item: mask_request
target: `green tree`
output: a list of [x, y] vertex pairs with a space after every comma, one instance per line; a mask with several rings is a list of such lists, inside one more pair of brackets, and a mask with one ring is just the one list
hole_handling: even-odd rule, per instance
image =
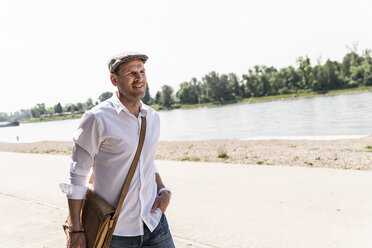
[[339, 88], [342, 84], [342, 82], [339, 77], [339, 72], [337, 62], [333, 62], [329, 60], [327, 60], [327, 61], [323, 66], [319, 65], [316, 66], [312, 69], [314, 78], [312, 82], [312, 86], [311, 89], [315, 91], [326, 91], [331, 89], [335, 89]]
[[192, 84], [193, 83], [185, 82], [181, 84], [180, 83], [180, 88], [177, 92], [176, 95], [179, 99], [181, 104], [193, 104], [198, 103], [198, 97], [197, 86]]
[[363, 84], [367, 86], [368, 86], [372, 85], [372, 58], [370, 54], [371, 54], [371, 50], [368, 50], [368, 49], [364, 51], [364, 60], [362, 63], [363, 68], [364, 72], [363, 78], [364, 76]]
[[286, 68], [282, 68], [277, 74], [277, 78], [279, 86], [278, 92], [279, 94], [283, 94], [296, 93], [300, 88], [301, 77], [296, 71], [294, 67], [290, 66]]
[[106, 92], [102, 93], [99, 97], [100, 102], [102, 102], [112, 97], [113, 93], [111, 92]]
[[323, 67], [326, 72], [327, 78], [327, 85], [329, 85], [329, 89], [337, 89], [343, 87], [344, 82], [340, 76], [341, 74], [340, 69], [340, 65], [339, 63], [335, 61], [327, 60], [327, 61]]
[[225, 100], [233, 100], [235, 99], [234, 90], [234, 86], [229, 80], [229, 76], [225, 74], [221, 74], [219, 78], [219, 87], [220, 91], [222, 91], [220, 95], [221, 98], [220, 99], [224, 101]]
[[37, 108], [33, 108], [29, 111], [31, 111], [31, 116], [34, 118], [39, 118], [40, 116], [40, 114]]
[[231, 90], [234, 99], [238, 97], [244, 97], [244, 89], [238, 79], [237, 75], [234, 73], [229, 73], [228, 78], [228, 82], [229, 86], [228, 86]]
[[142, 99], [142, 102], [146, 104], [150, 104], [149, 103], [151, 99], [150, 92], [149, 93], [149, 88], [148, 83], [146, 86], [145, 95]]
[[65, 112], [73, 112], [74, 110], [72, 104], [66, 104], [63, 108]]
[[59, 114], [63, 112], [63, 110], [61, 105], [58, 101], [58, 105], [57, 103], [54, 107], [54, 113], [59, 113]]
[[[357, 54], [355, 48], [354, 50], [344, 56], [342, 64], [341, 63], [342, 76], [347, 83], [348, 81], [349, 86], [355, 86], [359, 83], [357, 82], [360, 77], [358, 74], [359, 74], [360, 69], [356, 69], [361, 65], [363, 61], [363, 57], [362, 57]], [[354, 74], [354, 75], [351, 74], [355, 73]]]
[[300, 85], [301, 89], [311, 89], [312, 85], [313, 76], [312, 71], [311, 63], [309, 58], [308, 57], [302, 58], [304, 57], [299, 57], [297, 60], [297, 61], [299, 65], [299, 75], [300, 75], [302, 80]]
[[54, 111], [54, 107], [49, 107], [45, 110], [47, 111], [43, 114], [51, 115], [49, 116], [53, 115]]
[[42, 104], [37, 104], [36, 106], [31, 109], [31, 116], [35, 118], [40, 118], [40, 116], [47, 113], [47, 111], [45, 107], [45, 103], [40, 103]]
[[73, 104], [70, 105], [71, 112], [79, 111], [79, 107], [78, 109], [77, 105]]
[[83, 103], [79, 102], [76, 104], [77, 110], [78, 111], [81, 113], [84, 112], [84, 107]]
[[161, 92], [159, 91], [158, 90], [155, 96], [155, 102], [156, 104], [160, 104]]
[[259, 76], [259, 81], [261, 86], [261, 90], [260, 95], [263, 96], [276, 95], [278, 90], [277, 89], [277, 83], [275, 79], [275, 74], [276, 76], [277, 71], [274, 67], [270, 66], [270, 67], [265, 66], [261, 66], [261, 72]]
[[259, 74], [261, 73], [260, 68], [257, 64], [253, 69], [255, 70], [250, 69], [248, 70], [248, 74], [243, 74], [243, 82], [245, 83], [246, 87], [246, 93], [247, 97], [257, 97], [261, 96], [262, 92], [260, 89]]
[[86, 109], [89, 110], [94, 107], [94, 104], [92, 98], [88, 98], [85, 104], [86, 104]]
[[46, 110], [45, 103], [40, 103], [42, 104], [37, 104], [36, 107], [38, 110], [40, 114], [41, 115], [46, 114]]
[[202, 80], [205, 86], [205, 94], [208, 101], [217, 101], [230, 100], [231, 98], [231, 93], [228, 88], [228, 77], [227, 75], [223, 75], [219, 76], [216, 72], [213, 71], [203, 77]]
[[208, 88], [206, 84], [202, 81], [203, 82], [198, 82], [197, 86], [198, 92], [198, 102], [201, 103], [207, 103], [211, 101], [211, 100]]
[[174, 102], [173, 97], [173, 93], [174, 91], [172, 87], [168, 85], [164, 85], [163, 84], [162, 89], [160, 96], [160, 105], [164, 106], [169, 108]]

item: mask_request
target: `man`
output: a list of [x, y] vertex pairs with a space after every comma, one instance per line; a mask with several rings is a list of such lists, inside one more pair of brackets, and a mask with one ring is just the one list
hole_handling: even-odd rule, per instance
[[148, 58], [145, 54], [132, 52], [115, 55], [108, 63], [111, 83], [117, 88], [117, 92], [109, 99], [103, 102], [84, 114], [78, 130], [74, 135], [75, 144], [72, 153], [72, 162], [70, 168], [70, 184], [62, 184], [61, 188], [67, 195], [71, 222], [69, 228], [70, 232], [67, 242], [68, 248], [85, 247], [86, 242], [80, 219], [82, 200], [85, 196], [91, 168], [95, 175], [93, 186], [93, 190], [113, 206], [116, 207], [121, 189], [128, 172], [136, 151], [140, 133], [141, 117], [146, 115], [146, 135], [141, 155], [133, 178], [119, 216], [110, 247], [150, 247], [163, 248], [174, 247], [173, 242], [164, 213], [169, 205], [171, 194], [170, 190], [165, 187], [154, 163], [156, 148], [159, 137], [160, 124], [158, 113], [140, 101], [145, 96], [146, 82], [146, 75], [144, 65]]

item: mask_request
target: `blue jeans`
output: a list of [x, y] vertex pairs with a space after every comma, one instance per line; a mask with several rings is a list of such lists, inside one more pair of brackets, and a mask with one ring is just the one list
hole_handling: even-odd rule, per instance
[[168, 225], [165, 215], [163, 214], [159, 223], [152, 233], [144, 223], [144, 235], [142, 236], [127, 237], [114, 235], [111, 241], [110, 248], [141, 248], [139, 247], [148, 248], [175, 248], [173, 241]]

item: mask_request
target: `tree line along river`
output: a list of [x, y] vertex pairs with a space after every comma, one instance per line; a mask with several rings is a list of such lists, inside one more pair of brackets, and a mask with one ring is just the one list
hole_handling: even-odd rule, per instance
[[[289, 99], [276, 101], [236, 104], [213, 107], [207, 107], [192, 109], [179, 109], [159, 112], [161, 120], [161, 140], [197, 140], [220, 139], [258, 139], [281, 138], [293, 138], [327, 136], [347, 137], [372, 134], [372, 92], [360, 92], [348, 94]], [[72, 135], [79, 123], [79, 119], [22, 124], [16, 127], [8, 127], [0, 128], [0, 142], [17, 142], [17, 136], [20, 142], [29, 142], [49, 140], [58, 141], [72, 141]]]

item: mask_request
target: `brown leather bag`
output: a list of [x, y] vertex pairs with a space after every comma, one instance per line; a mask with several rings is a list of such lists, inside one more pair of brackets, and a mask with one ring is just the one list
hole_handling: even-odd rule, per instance
[[[136, 153], [127, 176], [124, 183], [116, 209], [108, 203], [101, 197], [92, 190], [88, 189], [85, 200], [84, 199], [81, 214], [81, 220], [85, 232], [88, 248], [109, 248], [110, 244], [120, 211], [129, 188], [132, 179], [135, 172], [144, 142], [146, 131], [146, 117], [141, 117], [142, 120], [140, 137]], [[68, 234], [69, 215], [63, 227], [63, 228], [67, 236]], [[89, 183], [92, 183], [94, 178], [93, 173]]]

